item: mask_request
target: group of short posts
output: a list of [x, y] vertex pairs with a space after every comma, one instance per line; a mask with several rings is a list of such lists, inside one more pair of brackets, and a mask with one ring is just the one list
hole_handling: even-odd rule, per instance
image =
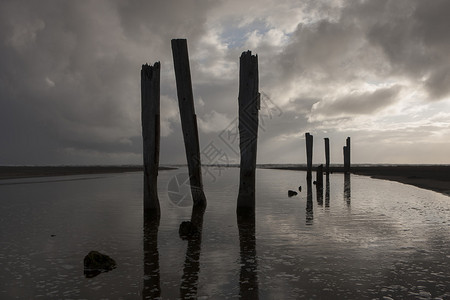
[[[252, 55], [251, 51], [246, 51], [240, 56], [239, 91], [238, 99], [239, 109], [240, 152], [241, 156], [240, 165], [240, 180], [239, 193], [237, 201], [237, 214], [254, 214], [255, 204], [255, 182], [258, 124], [258, 115], [260, 96], [258, 89], [259, 82], [258, 73], [258, 55]], [[144, 182], [144, 210], [145, 214], [160, 216], [160, 207], [157, 189], [157, 181], [159, 162], [160, 140], [160, 63], [156, 62], [153, 66], [146, 64], [142, 66], [141, 75], [141, 113], [143, 144]], [[171, 42], [175, 73], [178, 99], [186, 156], [188, 165], [190, 185], [194, 208], [205, 209], [207, 203], [203, 188], [197, 120], [195, 112], [187, 44], [187, 39], [173, 39]]]
[[[330, 147], [329, 138], [324, 138], [325, 148], [325, 171], [322, 163], [316, 169], [316, 188], [323, 188], [323, 176], [324, 170], [327, 176], [330, 172]], [[305, 133], [306, 148], [307, 168], [307, 181], [309, 185], [312, 179], [312, 170], [313, 148], [313, 136], [309, 133]], [[347, 137], [346, 144], [343, 148], [344, 164], [344, 172], [346, 175], [350, 173], [350, 137]]]

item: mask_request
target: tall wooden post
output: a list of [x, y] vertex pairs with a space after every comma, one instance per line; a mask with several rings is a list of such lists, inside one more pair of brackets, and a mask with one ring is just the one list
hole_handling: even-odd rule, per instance
[[239, 107], [239, 127], [240, 149], [240, 178], [239, 193], [237, 203], [237, 210], [238, 214], [254, 213], [255, 205], [255, 183], [256, 167], [257, 147], [258, 125], [258, 113], [260, 102], [258, 68], [258, 59], [257, 55], [252, 55], [250, 50], [242, 53], [240, 58], [239, 91], [238, 101]]
[[330, 156], [329, 142], [329, 138], [324, 138], [325, 146], [325, 160], [326, 158], [325, 170], [326, 174], [329, 174]]
[[307, 164], [307, 179], [311, 179], [312, 177], [312, 166], [313, 148], [313, 136], [309, 133], [305, 133], [306, 146]]
[[187, 44], [187, 39], [172, 39], [171, 43], [173, 56], [178, 98], [184, 141], [189, 172], [191, 192], [194, 204], [194, 206], [206, 206], [206, 198], [204, 194], [203, 187], [201, 168], [200, 154], [197, 121], [195, 112], [192, 87]]
[[350, 137], [347, 137], [346, 142], [346, 147], [345, 145], [343, 149], [344, 159], [344, 171], [345, 173], [349, 173], [350, 171]]
[[141, 119], [142, 125], [143, 147], [144, 177], [144, 211], [153, 213], [160, 214], [160, 207], [157, 190], [157, 181], [159, 162], [160, 138], [160, 63], [156, 62], [153, 66], [143, 65], [141, 71]]

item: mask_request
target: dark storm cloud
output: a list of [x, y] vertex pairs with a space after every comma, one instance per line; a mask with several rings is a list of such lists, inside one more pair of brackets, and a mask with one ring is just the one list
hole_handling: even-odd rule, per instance
[[203, 26], [208, 5], [197, 1], [184, 1], [176, 4], [172, 1], [119, 1], [115, 2], [93, 1], [80, 2], [70, 1], [3, 1], [0, 5], [0, 66], [0, 120], [2, 143], [0, 154], [0, 164], [28, 163], [63, 163], [78, 150], [82, 152], [91, 151], [106, 154], [99, 158], [99, 163], [117, 163], [107, 155], [113, 153], [131, 156], [135, 164], [140, 161], [135, 159], [141, 152], [140, 135], [139, 70], [141, 64], [150, 60], [170, 60], [170, 37], [189, 37], [194, 42], [204, 33]]
[[[251, 50], [259, 57], [260, 89], [284, 112], [281, 116], [273, 118], [260, 134], [261, 158], [264, 162], [276, 161], [275, 148], [289, 158], [297, 156], [291, 148], [305, 131], [326, 130], [326, 120], [345, 118], [348, 126], [354, 116], [371, 115], [402, 103], [406, 108], [404, 96], [414, 94], [417, 102], [440, 105], [450, 94], [450, 35], [449, 1], [390, 0], [368, 1], [246, 1], [120, 1], [5, 1], [0, 1], [0, 164], [123, 163], [141, 163], [140, 94], [140, 69], [142, 64], [161, 61], [161, 161], [183, 163], [184, 155], [170, 45], [171, 38], [187, 38], [188, 42], [195, 101], [200, 133], [200, 144], [206, 145], [217, 137], [223, 124], [236, 119], [237, 107], [239, 56], [244, 50]], [[336, 120], [333, 129], [340, 129]]]
[[[425, 83], [425, 87], [429, 94], [429, 101], [439, 100], [450, 94], [450, 70], [449, 65], [450, 37], [447, 32], [450, 27], [450, 19], [445, 12], [450, 11], [450, 2], [441, 0], [430, 2], [419, 1], [379, 1], [383, 3], [373, 17], [379, 17], [369, 22], [361, 22], [365, 27], [367, 39], [371, 44], [381, 48], [391, 67], [391, 75], [407, 77], [416, 84]], [[365, 9], [364, 2], [359, 8]]]

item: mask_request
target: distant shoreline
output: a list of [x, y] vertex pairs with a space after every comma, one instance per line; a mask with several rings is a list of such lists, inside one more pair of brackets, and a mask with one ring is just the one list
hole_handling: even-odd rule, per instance
[[[373, 165], [369, 166], [351, 166], [351, 174], [369, 176], [373, 178], [395, 181], [434, 191], [450, 196], [450, 165], [378, 165]], [[267, 166], [263, 168], [300, 171], [306, 171], [306, 166], [287, 166], [283, 167], [271, 166]], [[330, 167], [330, 172], [342, 173], [344, 171], [342, 167]]]
[[[119, 173], [144, 171], [142, 166], [0, 166], [0, 179], [8, 179], [27, 178], [36, 177], [59, 176], [75, 175], [96, 174]], [[178, 169], [175, 167], [162, 167], [158, 170], [169, 170]]]
[[[351, 167], [351, 173], [358, 175], [369, 176], [373, 178], [395, 181], [438, 192], [450, 196], [450, 165], [357, 165]], [[143, 166], [0, 166], [0, 180], [37, 177], [58, 176], [96, 174], [139, 172], [143, 171]], [[271, 164], [272, 165], [257, 165], [261, 169], [272, 169], [302, 171], [306, 171], [306, 166], [298, 165], [291, 165], [287, 166]], [[343, 167], [337, 166], [330, 166], [330, 172], [343, 173]], [[173, 170], [178, 168], [161, 166], [159, 170]], [[232, 167], [238, 167], [238, 165], [233, 165]]]

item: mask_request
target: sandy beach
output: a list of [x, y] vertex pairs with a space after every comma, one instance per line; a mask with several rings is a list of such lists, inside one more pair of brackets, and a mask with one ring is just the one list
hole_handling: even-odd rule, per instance
[[[31, 177], [60, 176], [72, 175], [95, 174], [118, 173], [143, 171], [143, 166], [0, 166], [0, 179], [28, 178]], [[170, 167], [160, 167], [159, 170], [165, 170], [176, 169]]]
[[[352, 166], [351, 173], [359, 175], [369, 176], [373, 178], [390, 180], [412, 185], [422, 188], [435, 191], [446, 195], [450, 196], [450, 165], [370, 165], [368, 166]], [[295, 170], [299, 170], [306, 171], [306, 166], [299, 166], [297, 167], [269, 167], [274, 169]], [[330, 172], [343, 172], [343, 167], [330, 167]]]

